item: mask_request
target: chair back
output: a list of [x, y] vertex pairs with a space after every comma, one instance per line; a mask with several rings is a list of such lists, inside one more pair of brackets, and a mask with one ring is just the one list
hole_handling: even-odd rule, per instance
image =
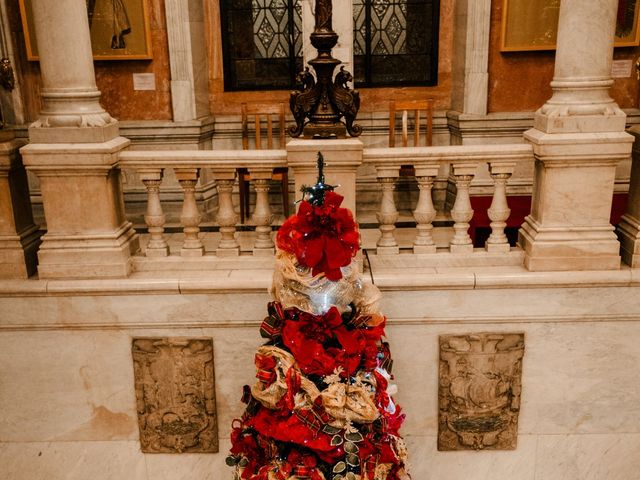
[[[244, 103], [241, 105], [242, 121], [242, 144], [244, 150], [249, 150], [251, 143], [253, 148], [258, 150], [263, 149], [263, 120], [266, 120], [266, 145], [267, 149], [274, 149], [274, 136], [278, 136], [279, 140], [279, 148], [285, 148], [285, 108], [284, 103], [272, 104], [248, 104]], [[274, 133], [274, 118], [278, 126], [276, 135]], [[250, 132], [253, 132], [253, 142], [250, 142]]]
[[[409, 142], [410, 130], [413, 137], [413, 146], [431, 146], [433, 133], [433, 99], [409, 101], [391, 101], [389, 104], [389, 147], [396, 147], [396, 114], [400, 112], [401, 128], [401, 146], [405, 147], [409, 146]], [[424, 126], [425, 138], [424, 143], [420, 141], [423, 118], [424, 120]]]

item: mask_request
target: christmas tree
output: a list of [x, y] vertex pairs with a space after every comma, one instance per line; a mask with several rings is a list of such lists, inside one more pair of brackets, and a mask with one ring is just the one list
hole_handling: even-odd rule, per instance
[[276, 265], [272, 288], [273, 301], [268, 306], [268, 314], [261, 326], [260, 333], [267, 341], [256, 353], [257, 382], [252, 386], [244, 386], [243, 402], [247, 404], [244, 414], [232, 424], [232, 448], [226, 463], [235, 467], [235, 480], [290, 480], [298, 479], [325, 480], [408, 480], [405, 444], [398, 432], [405, 417], [392, 398], [395, 386], [390, 383], [392, 363], [388, 345], [383, 339], [386, 318], [378, 310], [380, 293], [376, 287], [360, 279], [355, 256], [359, 248], [358, 227], [350, 210], [340, 207], [343, 197], [334, 192], [334, 187], [324, 183], [322, 154], [318, 153], [318, 184], [303, 189], [304, 196], [297, 213], [286, 220], [276, 236]]

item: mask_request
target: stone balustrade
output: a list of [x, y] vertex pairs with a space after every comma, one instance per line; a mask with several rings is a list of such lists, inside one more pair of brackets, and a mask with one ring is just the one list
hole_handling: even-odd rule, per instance
[[419, 189], [419, 197], [413, 214], [417, 231], [413, 244], [413, 253], [421, 254], [436, 253], [436, 243], [433, 237], [433, 223], [438, 213], [432, 199], [432, 188], [435, 180], [444, 171], [448, 171], [450, 179], [456, 186], [455, 200], [448, 213], [453, 222], [453, 234], [448, 243], [448, 251], [452, 254], [474, 254], [474, 246], [469, 232], [470, 222], [474, 215], [470, 198], [470, 186], [481, 165], [488, 165], [488, 171], [494, 185], [491, 205], [487, 212], [490, 219], [491, 234], [485, 244], [485, 250], [490, 253], [507, 253], [511, 251], [505, 231], [510, 212], [507, 200], [506, 184], [519, 162], [532, 162], [533, 152], [531, 145], [484, 145], [480, 146], [456, 146], [364, 149], [364, 163], [374, 164], [382, 193], [382, 199], [377, 217], [381, 234], [377, 244], [377, 255], [399, 254], [399, 245], [395, 235], [396, 225], [399, 216], [394, 199], [395, 185], [404, 167], [412, 166]]
[[184, 237], [180, 251], [181, 257], [201, 257], [206, 253], [200, 234], [201, 216], [196, 202], [195, 189], [202, 169], [207, 169], [215, 179], [218, 196], [218, 211], [215, 220], [219, 227], [220, 239], [214, 252], [217, 257], [231, 257], [240, 255], [240, 248], [236, 235], [237, 215], [234, 210], [232, 194], [238, 168], [247, 168], [256, 194], [256, 203], [251, 220], [257, 229], [252, 251], [255, 256], [271, 255], [274, 251], [271, 229], [273, 217], [268, 199], [269, 185], [273, 170], [286, 165], [286, 150], [255, 151], [219, 150], [214, 151], [127, 151], [120, 154], [119, 167], [136, 170], [147, 191], [147, 209], [144, 217], [149, 233], [149, 240], [145, 251], [147, 257], [168, 257], [170, 252], [165, 233], [165, 219], [159, 194], [165, 170], [172, 169], [184, 193], [180, 221]]
[[[382, 198], [376, 215], [380, 236], [369, 226], [363, 228], [363, 248], [375, 258], [369, 266], [397, 268], [412, 262], [424, 266], [521, 266], [526, 252], [519, 246], [511, 246], [505, 232], [511, 213], [506, 194], [514, 191], [509, 182], [515, 171], [533, 162], [533, 147], [529, 144], [479, 145], [396, 148], [377, 148], [354, 150], [350, 164], [344, 168], [340, 161], [344, 159], [336, 145], [328, 143], [322, 153], [337, 151], [328, 166], [335, 169], [330, 178], [355, 205], [356, 197], [355, 178], [357, 165], [364, 163], [367, 171], [375, 170]], [[112, 168], [134, 171], [146, 189], [146, 211], [144, 217], [148, 234], [143, 237], [141, 251], [131, 250], [132, 271], [173, 269], [238, 268], [238, 258], [242, 253], [242, 268], [269, 267], [275, 250], [272, 231], [274, 217], [269, 198], [269, 189], [274, 169], [288, 166], [297, 186], [313, 173], [318, 146], [314, 145], [304, 163], [296, 149], [288, 145], [286, 150], [180, 150], [172, 151], [126, 150], [118, 152]], [[249, 171], [254, 198], [249, 233], [238, 227], [236, 187], [238, 167]], [[167, 202], [161, 195], [165, 176], [174, 177], [183, 193], [179, 218], [180, 234], [174, 236], [175, 223], [167, 224]], [[217, 212], [212, 218], [204, 215], [203, 204], [196, 199], [196, 187], [202, 173], [215, 181]], [[410, 228], [399, 232], [396, 226], [407, 226], [406, 203], [399, 202], [396, 190], [400, 177], [409, 172], [418, 189], [408, 191], [413, 217]], [[623, 246], [632, 253], [625, 261], [634, 267], [637, 235], [633, 229]], [[481, 212], [470, 194], [479, 187], [483, 195], [491, 198], [491, 205]], [[471, 225], [491, 228], [482, 249], [478, 247]], [[442, 182], [449, 183], [446, 200], [433, 195], [434, 185]], [[628, 222], [638, 216], [631, 207], [624, 219]], [[343, 179], [353, 179], [350, 186]], [[520, 226], [511, 219], [510, 226]], [[418, 255], [397, 255], [411, 252]]]

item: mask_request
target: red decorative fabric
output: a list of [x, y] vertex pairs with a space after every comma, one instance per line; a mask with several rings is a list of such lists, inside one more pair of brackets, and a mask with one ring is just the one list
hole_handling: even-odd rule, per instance
[[[246, 426], [251, 427], [260, 434], [280, 441], [293, 443], [311, 450], [315, 453], [320, 460], [330, 463], [335, 463], [345, 455], [343, 448], [331, 445], [331, 437], [323, 432], [318, 432], [308, 427], [295, 415], [290, 412], [282, 412], [278, 414], [271, 410], [262, 407], [253, 417], [247, 420]], [[295, 449], [290, 452], [289, 456], [298, 450]]]
[[338, 366], [343, 368], [343, 376], [349, 376], [355, 373], [359, 367], [369, 371], [375, 368], [377, 364], [378, 343], [384, 332], [384, 322], [378, 326], [372, 328], [348, 330], [337, 308], [333, 307], [323, 315], [314, 315], [306, 312], [289, 310], [285, 311], [286, 319], [282, 329], [282, 339], [284, 344], [291, 352], [296, 359], [301, 371], [306, 375], [313, 374], [325, 376], [333, 373]]
[[352, 214], [348, 209], [339, 207], [343, 200], [342, 196], [333, 192], [326, 192], [323, 206], [315, 206], [306, 201], [302, 202], [297, 213], [288, 218], [279, 230], [276, 239], [277, 245], [281, 250], [294, 254], [300, 264], [312, 269], [312, 275], [324, 273], [329, 280], [338, 280], [343, 277], [340, 268], [348, 265], [359, 249], [359, 235], [357, 226]]

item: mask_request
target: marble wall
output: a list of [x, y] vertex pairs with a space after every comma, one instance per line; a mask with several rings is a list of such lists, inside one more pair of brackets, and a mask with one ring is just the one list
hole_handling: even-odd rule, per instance
[[[507, 52], [500, 52], [504, 0], [492, 0], [489, 58], [489, 89], [488, 112], [499, 112], [535, 111], [549, 99], [552, 93], [550, 85], [554, 71], [555, 51]], [[636, 108], [638, 104], [638, 82], [634, 66], [630, 77], [615, 79], [611, 95], [621, 108]], [[634, 64], [640, 53], [640, 47], [626, 47], [614, 49], [614, 60], [631, 60]]]
[[[95, 62], [96, 82], [98, 89], [102, 92], [101, 101], [102, 105], [111, 115], [119, 120], [168, 120], [172, 119], [169, 59], [164, 0], [148, 0], [153, 60], [139, 61], [107, 61]], [[141, 91], [134, 90], [133, 83], [133, 75], [139, 73], [151, 73], [155, 75], [155, 90]]]
[[[257, 328], [266, 311], [268, 271], [240, 291], [230, 292], [220, 279], [131, 279], [114, 282], [18, 282], [3, 286], [0, 298], [0, 443], [0, 470], [5, 480], [67, 479], [196, 480], [232, 478], [224, 461], [231, 421], [242, 412], [241, 385], [254, 382], [253, 350], [262, 342]], [[634, 478], [640, 466], [640, 390], [635, 369], [640, 361], [640, 298], [637, 281], [617, 286], [598, 286], [584, 277], [585, 287], [524, 287], [505, 276], [501, 287], [490, 287], [490, 275], [456, 291], [444, 286], [403, 289], [398, 282], [380, 279], [384, 310], [391, 320], [387, 330], [395, 362], [394, 371], [399, 389], [397, 398], [408, 416], [403, 431], [409, 445], [414, 480], [458, 479], [591, 480]], [[523, 386], [517, 449], [513, 451], [437, 452], [438, 335], [488, 331], [523, 332], [527, 341], [522, 373]], [[220, 454], [141, 454], [136, 419], [131, 339], [142, 336], [174, 336], [213, 337], [215, 353], [216, 394], [220, 431]]]
[[[150, 61], [108, 61], [96, 62], [96, 83], [102, 94], [102, 104], [107, 111], [120, 120], [170, 120], [172, 116], [169, 61], [164, 0], [149, 0], [150, 20], [154, 58]], [[553, 76], [554, 52], [500, 52], [501, 26], [503, 0], [493, 0], [492, 5], [489, 59], [489, 112], [533, 111], [540, 107], [551, 95], [549, 84]], [[209, 62], [209, 99], [211, 111], [216, 115], [237, 114], [241, 102], [288, 102], [289, 91], [224, 92], [219, 10], [217, 0], [205, 0], [205, 24]], [[437, 87], [409, 87], [394, 89], [393, 96], [397, 99], [418, 99], [432, 96], [436, 101], [436, 108], [442, 110], [451, 109], [454, 21], [456, 4], [454, 0], [440, 0], [439, 81]], [[16, 69], [23, 79], [26, 116], [29, 121], [36, 118], [39, 108], [39, 70], [37, 62], [27, 62], [16, 0], [10, 0], [8, 4], [16, 50], [22, 59]], [[612, 91], [613, 98], [623, 108], [636, 108], [638, 100], [638, 82], [633, 72], [629, 78], [616, 79]], [[361, 89], [362, 114], [386, 110], [390, 89], [382, 88]], [[156, 91], [133, 91], [132, 73], [154, 73], [156, 77]], [[616, 48], [614, 55], [615, 60], [635, 60], [640, 53], [640, 49], [635, 47]]]

